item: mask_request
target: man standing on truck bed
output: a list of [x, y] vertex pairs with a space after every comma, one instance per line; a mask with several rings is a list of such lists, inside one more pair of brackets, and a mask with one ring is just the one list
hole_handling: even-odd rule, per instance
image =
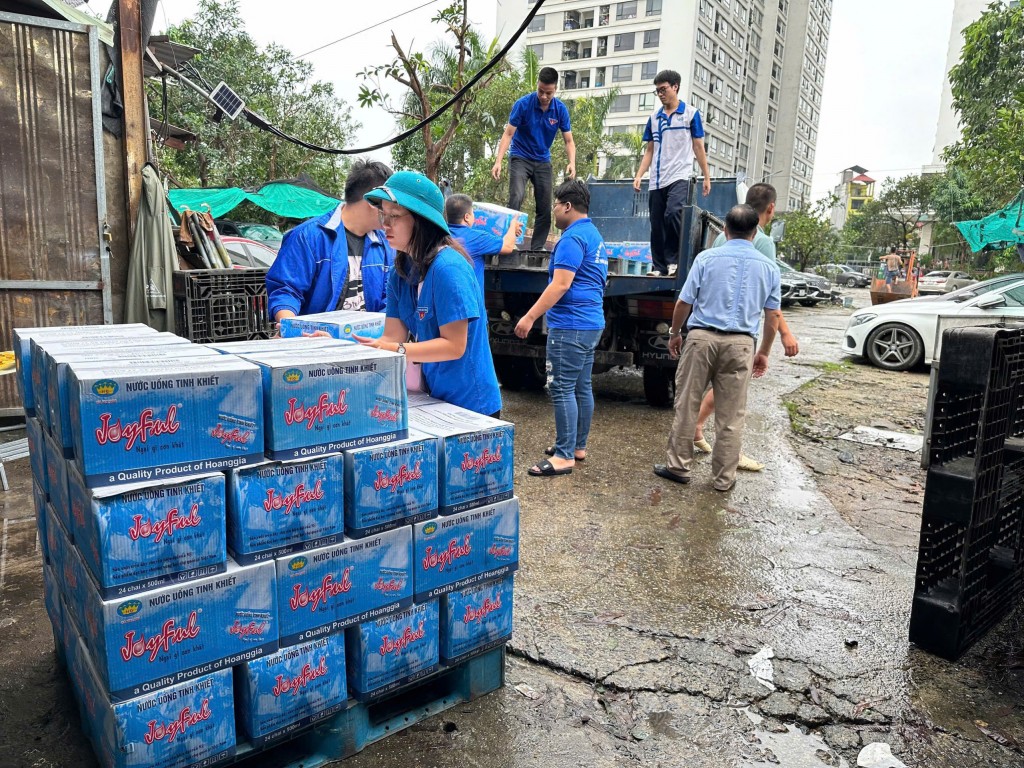
[[703, 140], [704, 132], [699, 111], [679, 99], [681, 75], [673, 70], [663, 70], [654, 77], [655, 93], [663, 105], [649, 117], [643, 136], [647, 146], [632, 186], [640, 192], [643, 175], [650, 169], [649, 202], [651, 232], [652, 276], [674, 275], [679, 257], [682, 210], [689, 197], [689, 188], [695, 158], [703, 174], [703, 194], [710, 194], [710, 176]]
[[539, 72], [536, 92], [523, 96], [515, 102], [500, 142], [492, 169], [492, 178], [499, 179], [503, 156], [509, 150], [510, 164], [509, 207], [517, 211], [521, 210], [528, 178], [533, 185], [536, 208], [536, 215], [531, 243], [531, 250], [543, 250], [550, 230], [551, 220], [551, 198], [553, 181], [550, 148], [558, 131], [562, 133], [568, 159], [566, 172], [569, 179], [575, 179], [575, 148], [568, 109], [556, 96], [559, 73], [551, 67], [544, 67]]
[[[750, 374], [758, 378], [768, 370], [768, 358], [781, 315], [780, 271], [778, 265], [758, 251], [752, 244], [758, 225], [758, 215], [749, 205], [734, 206], [725, 218], [727, 243], [721, 248], [708, 249], [697, 257], [680, 293], [674, 309], [668, 349], [673, 358], [681, 355], [676, 374], [675, 414], [669, 439], [666, 464], [655, 464], [654, 474], [677, 483], [690, 483], [694, 451], [693, 438], [701, 400], [709, 382], [713, 387], [716, 399], [717, 434], [711, 462], [715, 490], [726, 492], [734, 486], [740, 455]], [[754, 353], [760, 313], [764, 312], [763, 334], [758, 351]]]

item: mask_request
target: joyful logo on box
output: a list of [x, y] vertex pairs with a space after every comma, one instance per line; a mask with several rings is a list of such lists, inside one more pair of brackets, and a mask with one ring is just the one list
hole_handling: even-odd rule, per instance
[[93, 393], [101, 397], [115, 395], [119, 387], [116, 381], [106, 379], [108, 380], [100, 380], [94, 383], [92, 387]]
[[436, 568], [441, 573], [457, 559], [470, 555], [471, 551], [471, 535], [467, 534], [464, 538], [464, 543], [460, 546], [457, 539], [452, 539], [447, 549], [442, 551], [435, 551], [433, 547], [427, 545], [422, 563], [424, 571]]
[[312, 489], [307, 489], [303, 483], [298, 484], [292, 492], [287, 494], [281, 494], [275, 489], [271, 488], [267, 490], [267, 497], [262, 504], [267, 512], [276, 511], [283, 509], [285, 515], [290, 515], [292, 511], [300, 509], [304, 503], [321, 500], [325, 497], [322, 487], [322, 480], [318, 479]]
[[513, 553], [513, 548], [511, 545], [494, 543], [487, 549], [487, 554], [493, 557], [500, 558], [505, 558], [510, 557]]
[[389, 653], [401, 654], [412, 644], [424, 638], [425, 634], [424, 626], [426, 621], [421, 620], [418, 625], [418, 629], [414, 630], [410, 627], [406, 627], [402, 635], [393, 640], [387, 635], [383, 636], [379, 652], [380, 656], [385, 656]]
[[170, 536], [174, 531], [200, 526], [202, 522], [198, 504], [193, 504], [188, 515], [182, 517], [177, 507], [170, 509], [164, 519], [154, 521], [144, 520], [142, 515], [133, 515], [133, 524], [129, 529], [128, 534], [133, 542], [143, 538], [153, 537], [155, 543], [160, 543], [164, 536]]
[[272, 692], [275, 697], [279, 697], [284, 694], [296, 695], [311, 682], [328, 674], [328, 669], [325, 657], [321, 657], [319, 663], [315, 668], [309, 663], [305, 664], [299, 674], [294, 677], [278, 675]]
[[391, 475], [383, 470], [377, 470], [377, 476], [374, 482], [374, 489], [378, 492], [385, 489], [389, 489], [394, 494], [408, 482], [410, 482], [422, 479], [421, 461], [417, 461], [411, 470], [404, 463], [395, 474]]
[[177, 719], [165, 724], [161, 724], [154, 720], [148, 721], [149, 730], [143, 737], [146, 744], [151, 745], [155, 741], [166, 740], [170, 742], [189, 728], [209, 719], [212, 715], [209, 705], [209, 699], [204, 699], [199, 711], [193, 713], [189, 707], [182, 708]]
[[235, 635], [243, 639], [249, 639], [253, 638], [262, 639], [266, 632], [269, 625], [268, 621], [252, 621], [245, 623], [236, 619], [232, 626], [228, 630], [229, 635]]
[[153, 408], [147, 408], [142, 411], [138, 420], [124, 424], [119, 419], [112, 424], [110, 420], [113, 414], [105, 413], [100, 415], [101, 427], [95, 431], [96, 440], [99, 445], [111, 444], [123, 441], [125, 451], [131, 451], [137, 441], [146, 442], [149, 437], [157, 437], [167, 434], [173, 434], [177, 432], [180, 425], [176, 418], [177, 406], [171, 405], [168, 409], [166, 417], [162, 419], [153, 419], [154, 413]]
[[218, 423], [210, 432], [212, 438], [220, 440], [222, 445], [247, 445], [253, 441], [253, 432], [250, 430], [243, 430], [237, 427], [230, 429], [225, 429], [222, 424]]
[[500, 448], [494, 453], [485, 448], [480, 455], [475, 457], [466, 451], [461, 464], [461, 468], [463, 472], [468, 472], [472, 471], [478, 473], [490, 465], [502, 462], [502, 456]]
[[385, 572], [373, 585], [373, 589], [382, 593], [395, 592], [399, 592], [405, 587], [406, 581], [406, 576], [405, 572], [395, 572], [389, 573]]
[[399, 420], [399, 413], [397, 410], [389, 408], [382, 410], [376, 404], [370, 411], [370, 418], [374, 419], [383, 424], [393, 423], [397, 424]]
[[300, 583], [293, 586], [293, 594], [289, 601], [290, 608], [294, 611], [308, 605], [311, 611], [315, 612], [320, 604], [340, 594], [348, 593], [353, 588], [350, 576], [352, 568], [350, 567], [345, 569], [340, 580], [336, 582], [333, 574], [329, 574], [324, 577], [321, 585], [311, 590], [304, 589]]
[[190, 614], [186, 625], [182, 627], [176, 626], [174, 618], [165, 622], [159, 634], [146, 638], [144, 634], [131, 631], [125, 633], [125, 644], [119, 653], [126, 663], [134, 658], [141, 657], [148, 653], [150, 662], [155, 661], [157, 656], [162, 652], [168, 652], [171, 645], [194, 639], [199, 635], [200, 628], [197, 622], [197, 611], [193, 610]]
[[467, 605], [463, 618], [463, 624], [480, 623], [491, 613], [495, 611], [500, 610], [502, 606], [500, 594], [495, 599], [485, 598], [482, 604], [478, 607]]
[[344, 389], [340, 391], [336, 402], [331, 402], [327, 393], [320, 395], [317, 403], [307, 408], [295, 398], [290, 398], [284, 416], [285, 424], [290, 426], [304, 422], [307, 430], [312, 430], [314, 425], [323, 423], [325, 419], [345, 415], [350, 409], [346, 401], [348, 390]]

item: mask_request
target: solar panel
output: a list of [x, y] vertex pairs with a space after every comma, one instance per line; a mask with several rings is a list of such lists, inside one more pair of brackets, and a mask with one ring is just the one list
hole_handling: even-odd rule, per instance
[[229, 119], [234, 119], [238, 116], [245, 106], [244, 101], [228, 86], [222, 81], [215, 87], [210, 96], [211, 101], [221, 109]]

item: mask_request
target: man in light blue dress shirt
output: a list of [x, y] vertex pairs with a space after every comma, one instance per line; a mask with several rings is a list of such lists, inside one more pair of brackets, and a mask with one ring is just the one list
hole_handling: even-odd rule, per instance
[[[705, 251], [697, 257], [675, 305], [668, 349], [673, 358], [681, 356], [676, 375], [675, 414], [669, 440], [666, 464], [655, 464], [654, 474], [677, 483], [690, 483], [694, 449], [693, 438], [702, 398], [709, 382], [713, 388], [716, 405], [716, 440], [711, 459], [715, 490], [725, 492], [734, 486], [742, 442], [748, 384], [751, 376], [760, 377], [767, 371], [769, 353], [781, 319], [780, 268], [752, 245], [759, 223], [758, 213], [746, 204], [733, 207], [725, 217], [726, 245]], [[756, 355], [754, 349], [763, 310], [764, 331]]]

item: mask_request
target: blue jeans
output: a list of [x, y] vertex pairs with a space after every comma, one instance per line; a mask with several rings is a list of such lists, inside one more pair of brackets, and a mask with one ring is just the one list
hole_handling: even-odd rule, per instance
[[551, 363], [553, 376], [549, 389], [554, 406], [556, 429], [555, 456], [565, 459], [573, 459], [576, 451], [586, 449], [594, 408], [591, 378], [595, 350], [602, 334], [602, 330], [570, 330], [549, 328], [546, 348], [547, 360]]

